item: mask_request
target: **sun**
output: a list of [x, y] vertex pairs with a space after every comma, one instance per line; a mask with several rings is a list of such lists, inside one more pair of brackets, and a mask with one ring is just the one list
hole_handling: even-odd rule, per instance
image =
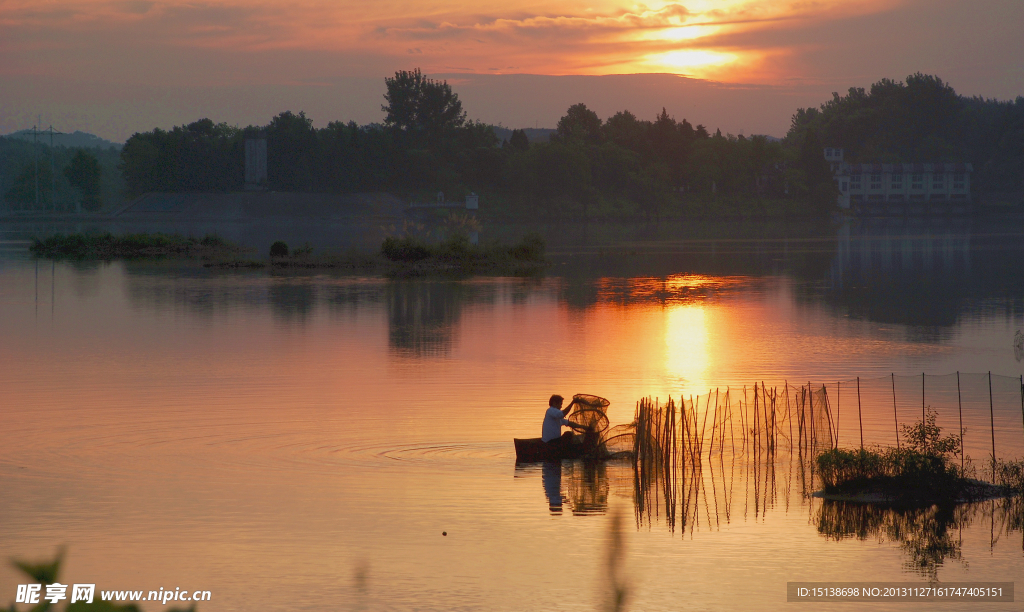
[[738, 58], [735, 54], [699, 49], [683, 49], [646, 56], [644, 63], [660, 71], [702, 75], [713, 69], [720, 69], [736, 62]]

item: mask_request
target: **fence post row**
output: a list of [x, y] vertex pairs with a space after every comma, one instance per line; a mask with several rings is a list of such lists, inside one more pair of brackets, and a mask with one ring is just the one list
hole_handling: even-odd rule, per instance
[[991, 428], [992, 450], [992, 463], [993, 481], [995, 480], [996, 458], [994, 427], [994, 406], [992, 388], [992, 378], [991, 371], [988, 372], [988, 377], [990, 396], [990, 418]]

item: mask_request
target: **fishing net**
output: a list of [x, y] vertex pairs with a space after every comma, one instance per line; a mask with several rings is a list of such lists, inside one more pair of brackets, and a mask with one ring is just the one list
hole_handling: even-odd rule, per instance
[[603, 438], [603, 445], [606, 451], [611, 455], [623, 455], [630, 454], [634, 451], [636, 435], [634, 423], [617, 425], [608, 429]]
[[581, 425], [603, 437], [604, 432], [608, 429], [609, 421], [606, 414], [606, 410], [610, 403], [607, 399], [592, 395], [578, 394], [573, 396], [573, 407], [567, 418], [571, 421]]
[[592, 439], [595, 444], [596, 456], [611, 458], [626, 456], [634, 451], [635, 428], [632, 424], [620, 425], [611, 428], [607, 414], [607, 409], [610, 403], [607, 399], [597, 396], [585, 394], [575, 394], [572, 401], [572, 409], [566, 418], [586, 428], [585, 437]]

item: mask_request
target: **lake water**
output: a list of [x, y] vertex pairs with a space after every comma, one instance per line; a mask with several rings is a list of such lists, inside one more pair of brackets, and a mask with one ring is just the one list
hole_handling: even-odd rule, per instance
[[[773, 463], [732, 448], [737, 423], [698, 480], [685, 481], [675, 509], [661, 490], [639, 490], [630, 463], [516, 466], [512, 437], [537, 437], [549, 395], [587, 393], [609, 398], [611, 424], [629, 422], [639, 399], [752, 393], [753, 383], [825, 386], [839, 413], [839, 444], [856, 447], [862, 424], [866, 444], [893, 444], [897, 425], [921, 418], [921, 386], [946, 431], [956, 431], [962, 404], [967, 452], [981, 472], [993, 443], [1000, 458], [1024, 457], [1020, 379], [1024, 366], [1013, 339], [1024, 323], [1024, 228], [970, 222], [926, 225], [847, 224], [819, 239], [800, 229], [656, 226], [547, 228], [553, 265], [543, 277], [394, 280], [340, 275], [218, 271], [170, 262], [38, 263], [26, 256], [16, 227], [0, 239], [0, 332], [0, 558], [44, 559], [65, 545], [64, 583], [95, 583], [98, 589], [203, 589], [213, 594], [198, 610], [596, 610], [609, 583], [606, 562], [613, 515], [624, 519], [622, 578], [630, 589], [631, 610], [786, 609], [787, 581], [1013, 581], [1024, 574], [1020, 509], [989, 501], [945, 515], [930, 510], [903, 514], [829, 505], [807, 496], [800, 469], [785, 445]], [[6, 564], [0, 568], [0, 604], [6, 605], [24, 579]], [[934, 604], [872, 603], [872, 609], [930, 609]], [[1015, 609], [1012, 603], [971, 604], [971, 609]], [[861, 378], [862, 408], [857, 418], [856, 377]]]

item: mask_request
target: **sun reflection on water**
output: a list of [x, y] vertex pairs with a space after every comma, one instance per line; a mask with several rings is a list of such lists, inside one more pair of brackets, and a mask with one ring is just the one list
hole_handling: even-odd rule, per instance
[[666, 345], [666, 371], [678, 380], [683, 387], [702, 389], [707, 384], [709, 367], [708, 318], [703, 303], [674, 305], [666, 313], [665, 341]]

